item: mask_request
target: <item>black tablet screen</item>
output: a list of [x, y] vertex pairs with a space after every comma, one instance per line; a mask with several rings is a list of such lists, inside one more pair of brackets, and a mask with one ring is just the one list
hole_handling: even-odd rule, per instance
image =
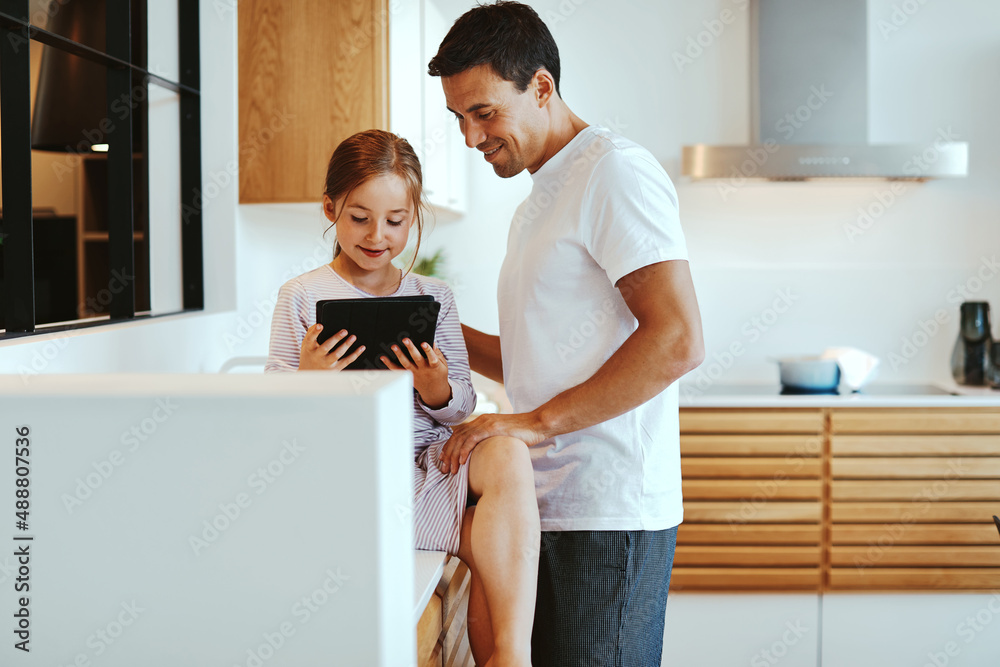
[[346, 368], [350, 370], [383, 369], [387, 368], [379, 358], [384, 355], [397, 364], [396, 357], [390, 346], [395, 344], [405, 351], [401, 341], [405, 338], [410, 338], [418, 348], [424, 342], [433, 345], [440, 304], [430, 295], [419, 296], [324, 300], [317, 302], [317, 321], [325, 327], [318, 337], [320, 344], [342, 329], [358, 337], [351, 350], [363, 344], [366, 348], [361, 356]]

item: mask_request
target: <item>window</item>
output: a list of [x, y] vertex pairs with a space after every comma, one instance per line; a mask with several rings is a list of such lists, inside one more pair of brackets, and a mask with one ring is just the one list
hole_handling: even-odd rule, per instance
[[0, 0], [0, 163], [2, 195], [0, 223], [0, 336], [5, 338], [203, 308], [198, 0], [120, 0]]

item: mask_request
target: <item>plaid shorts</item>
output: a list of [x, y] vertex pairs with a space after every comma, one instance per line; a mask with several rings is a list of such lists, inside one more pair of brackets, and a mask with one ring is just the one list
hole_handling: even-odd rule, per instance
[[666, 604], [677, 533], [675, 528], [658, 531], [574, 531], [542, 533], [536, 606], [532, 638], [532, 664], [545, 667], [661, 667]]

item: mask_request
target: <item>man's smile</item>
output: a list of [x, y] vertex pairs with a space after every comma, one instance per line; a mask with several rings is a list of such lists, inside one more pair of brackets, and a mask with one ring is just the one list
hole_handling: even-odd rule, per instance
[[494, 157], [503, 145], [499, 145], [494, 148], [489, 150], [483, 150], [484, 156], [487, 161], [492, 161], [490, 160]]

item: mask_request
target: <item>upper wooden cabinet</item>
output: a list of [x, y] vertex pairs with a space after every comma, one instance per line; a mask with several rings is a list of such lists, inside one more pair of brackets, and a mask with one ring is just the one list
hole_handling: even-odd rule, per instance
[[433, 0], [408, 0], [389, 4], [388, 0], [325, 0], [321, 2], [262, 0], [242, 0], [239, 12], [239, 69], [240, 203], [320, 202], [327, 162], [336, 144], [357, 131], [373, 128], [387, 129], [409, 140], [421, 161], [425, 199], [437, 213], [451, 218], [465, 214], [467, 199], [467, 173], [471, 154], [451, 114], [447, 109], [440, 81], [427, 75], [427, 64], [455, 18], [442, 11]]
[[325, 0], [318, 2], [299, 0], [241, 0], [239, 7], [239, 155], [240, 203], [291, 202], [312, 202], [321, 201], [327, 163], [335, 145], [355, 132], [372, 128], [388, 129], [388, 0]]

